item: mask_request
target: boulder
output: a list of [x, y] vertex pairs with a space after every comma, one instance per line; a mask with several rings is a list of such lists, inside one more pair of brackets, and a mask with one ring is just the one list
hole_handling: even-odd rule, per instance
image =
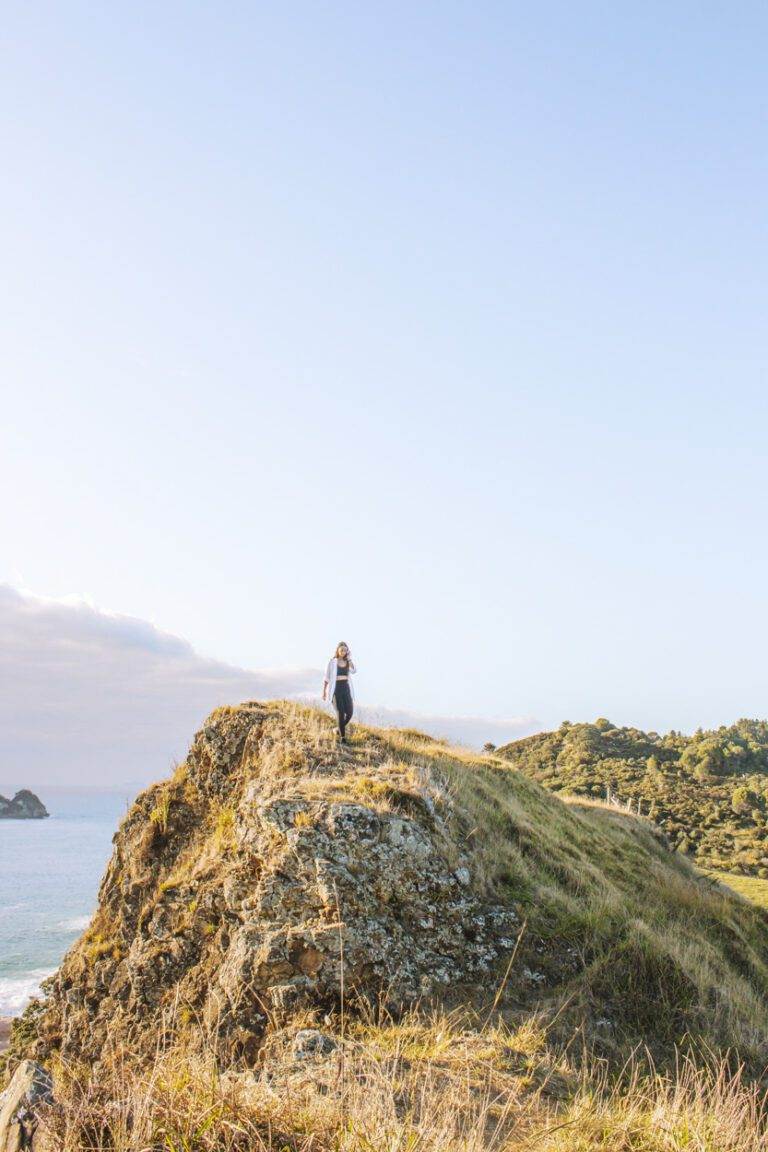
[[45, 1112], [53, 1103], [52, 1081], [50, 1075], [42, 1066], [31, 1060], [24, 1060], [17, 1068], [8, 1087], [0, 1096], [0, 1152], [52, 1152], [54, 1145], [51, 1134], [45, 1123]]

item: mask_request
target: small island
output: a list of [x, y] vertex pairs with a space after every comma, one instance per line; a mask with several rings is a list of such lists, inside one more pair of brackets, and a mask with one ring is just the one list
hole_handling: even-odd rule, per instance
[[0, 819], [40, 819], [49, 817], [49, 813], [38, 797], [28, 789], [22, 789], [16, 793], [12, 800], [0, 795]]

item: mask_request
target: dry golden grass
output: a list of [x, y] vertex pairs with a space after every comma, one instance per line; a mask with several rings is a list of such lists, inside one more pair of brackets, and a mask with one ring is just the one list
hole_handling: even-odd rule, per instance
[[[586, 958], [608, 945], [603, 990], [619, 1000], [626, 999], [628, 968], [620, 962], [610, 971], [617, 954], [609, 942], [624, 938], [630, 979], [638, 965], [650, 976], [649, 986], [634, 985], [633, 992], [647, 995], [658, 1026], [672, 1037], [678, 1029], [674, 991], [689, 998], [690, 1016], [707, 1013], [720, 1043], [766, 1061], [768, 953], [764, 924], [751, 915], [744, 915], [723, 887], [702, 881], [688, 860], [662, 848], [649, 822], [599, 802], [562, 802], [494, 756], [483, 756], [436, 742], [419, 743], [399, 732], [384, 737], [403, 759], [421, 764], [471, 818], [470, 841], [479, 883], [498, 896], [511, 889], [531, 907], [534, 920], [546, 920]], [[674, 992], [667, 1004], [663, 987], [652, 991], [659, 970]], [[724, 934], [731, 938], [730, 948], [722, 949]]]
[[705, 874], [725, 885], [747, 900], [759, 907], [768, 908], [768, 879], [751, 876], [746, 876], [712, 870], [706, 870]]
[[137, 1070], [126, 1056], [113, 1055], [99, 1074], [61, 1066], [54, 1070], [58, 1108], [48, 1119], [63, 1152], [144, 1152], [496, 1152], [762, 1152], [768, 1148], [765, 1106], [759, 1090], [714, 1058], [697, 1064], [682, 1057], [675, 1076], [657, 1074], [647, 1061], [636, 1060], [612, 1081], [599, 1062], [573, 1061], [567, 1050], [555, 1057], [546, 1044], [546, 1029], [535, 1018], [513, 1032], [502, 1021], [484, 1022], [462, 1013], [420, 1015], [415, 1012], [398, 1022], [360, 1024], [337, 1041], [333, 1053], [300, 1061], [292, 1055], [292, 1032], [273, 1035], [257, 1073], [220, 1074], [211, 1055], [159, 1047], [155, 1063]]

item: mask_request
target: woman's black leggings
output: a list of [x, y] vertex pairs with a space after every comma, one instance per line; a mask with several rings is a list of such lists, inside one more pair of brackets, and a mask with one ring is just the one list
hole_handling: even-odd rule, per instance
[[348, 681], [336, 681], [333, 699], [338, 715], [338, 722], [341, 739], [345, 738], [345, 732], [346, 726], [352, 718], [353, 712], [353, 704], [350, 687]]

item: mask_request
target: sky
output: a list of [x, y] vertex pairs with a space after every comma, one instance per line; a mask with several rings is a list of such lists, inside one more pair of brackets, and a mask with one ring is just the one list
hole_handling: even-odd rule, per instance
[[[11, 794], [22, 786], [77, 785], [136, 788], [164, 776], [184, 758], [194, 734], [214, 707], [256, 699], [285, 698], [331, 710], [318, 699], [324, 669], [305, 667], [246, 670], [200, 656], [185, 639], [165, 633], [143, 620], [103, 611], [80, 599], [49, 600], [0, 585], [0, 788]], [[500, 745], [532, 730], [530, 718], [495, 721], [486, 717], [442, 716], [375, 706], [368, 700], [356, 712], [365, 723], [417, 727], [452, 741], [477, 747], [488, 740]]]
[[[101, 620], [128, 619], [184, 646], [189, 665], [173, 691], [183, 692], [200, 660], [220, 669], [217, 690], [250, 691], [267, 669], [299, 693], [295, 670], [320, 670], [339, 639], [348, 641], [358, 662], [357, 699], [373, 708], [540, 728], [599, 716], [652, 729], [707, 727], [768, 713], [765, 614], [768, 234], [768, 9], [762, 4], [675, 3], [162, 4], [11, 3], [0, 25], [0, 489], [0, 579], [6, 600], [2, 696], [36, 667], [31, 696], [51, 693], [19, 591], [66, 635], [78, 604]], [[36, 723], [39, 739], [59, 732], [50, 709]]]

